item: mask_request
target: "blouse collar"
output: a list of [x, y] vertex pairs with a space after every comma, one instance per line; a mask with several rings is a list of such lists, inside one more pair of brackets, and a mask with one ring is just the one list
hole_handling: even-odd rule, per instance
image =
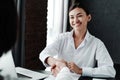
[[[89, 38], [91, 34], [90, 34], [88, 30], [86, 31], [88, 32], [86, 32], [84, 40], [87, 40], [87, 42]], [[73, 29], [70, 33], [70, 36], [73, 37], [73, 33], [74, 31]]]

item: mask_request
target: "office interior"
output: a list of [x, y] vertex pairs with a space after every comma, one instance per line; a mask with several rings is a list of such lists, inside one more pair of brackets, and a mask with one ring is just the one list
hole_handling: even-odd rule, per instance
[[[39, 53], [44, 49], [46, 45], [47, 25], [47, 6], [48, 0], [16, 0], [16, 4], [18, 11], [18, 27], [19, 27], [17, 32], [18, 32], [16, 45], [15, 46], [13, 49], [13, 55], [16, 67], [17, 66], [19, 66], [33, 70], [44, 70], [45, 68], [42, 63], [39, 59]], [[118, 0], [112, 1], [114, 0], [102, 0], [98, 1], [94, 0], [90, 0], [93, 5], [91, 5], [92, 7], [93, 12], [92, 13], [96, 15], [92, 17], [96, 19], [93, 19], [92, 21], [89, 28], [90, 32], [101, 39], [105, 44], [108, 49], [113, 60], [115, 65], [114, 66], [116, 70], [117, 74], [116, 78], [120, 79], [120, 48], [119, 50], [120, 46], [120, 17], [117, 15], [120, 14], [120, 6], [119, 7], [117, 3], [119, 3], [120, 4], [120, 1]], [[100, 24], [99, 20], [102, 20]], [[100, 4], [104, 4], [105, 5], [100, 5]], [[68, 27], [67, 30], [70, 30]], [[98, 7], [99, 9], [99, 10], [97, 9]], [[104, 10], [103, 12], [101, 11]], [[101, 6], [98, 6], [99, 5]], [[108, 9], [110, 10], [107, 10]], [[99, 17], [96, 17], [97, 16]], [[110, 21], [107, 21], [108, 20]]]

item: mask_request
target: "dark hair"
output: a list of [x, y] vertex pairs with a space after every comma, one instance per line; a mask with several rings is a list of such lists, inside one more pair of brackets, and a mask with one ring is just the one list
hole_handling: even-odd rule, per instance
[[91, 14], [89, 12], [88, 6], [88, 2], [87, 2], [84, 0], [71, 0], [70, 9], [69, 7], [69, 12], [74, 9], [78, 7], [78, 8], [82, 8], [86, 13], [87, 15]]
[[16, 31], [17, 27], [17, 12], [16, 7], [14, 3], [14, 0], [1, 0], [0, 3], [0, 56], [1, 56], [3, 52], [7, 52], [8, 50], [12, 48], [15, 43], [16, 39], [16, 33], [17, 29]]

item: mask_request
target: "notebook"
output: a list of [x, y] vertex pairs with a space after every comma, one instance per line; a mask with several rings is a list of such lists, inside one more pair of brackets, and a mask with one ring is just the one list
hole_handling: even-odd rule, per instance
[[0, 71], [1, 69], [0, 75], [1, 75], [5, 76], [10, 75], [10, 77], [19, 78], [17, 75], [17, 73], [24, 75], [30, 78], [35, 80], [42, 79], [48, 76], [48, 74], [45, 74], [34, 71], [20, 67], [15, 68], [15, 65], [13, 59], [12, 53], [13, 52], [9, 51], [7, 53], [2, 55], [0, 58]]

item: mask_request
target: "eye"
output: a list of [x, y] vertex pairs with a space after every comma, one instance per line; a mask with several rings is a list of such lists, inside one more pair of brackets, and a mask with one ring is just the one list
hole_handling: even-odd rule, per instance
[[74, 19], [74, 17], [72, 16], [70, 16], [70, 19]]
[[78, 17], [83, 17], [83, 15], [81, 14], [79, 15], [76, 16]]

